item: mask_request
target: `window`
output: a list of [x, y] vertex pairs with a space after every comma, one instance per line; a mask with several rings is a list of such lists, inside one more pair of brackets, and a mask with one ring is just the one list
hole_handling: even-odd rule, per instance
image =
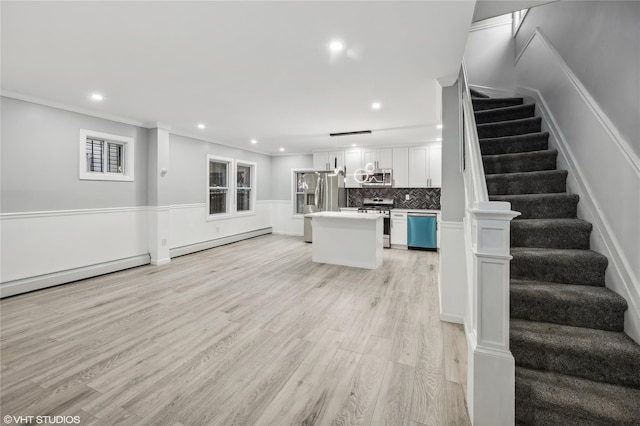
[[134, 140], [133, 138], [80, 129], [80, 145], [79, 178], [82, 180], [99, 180], [130, 181], [134, 181], [134, 152], [133, 148]]
[[233, 160], [226, 158], [208, 155], [207, 159], [208, 177], [208, 191], [209, 215], [224, 215], [230, 213], [230, 205], [229, 180], [229, 175], [232, 168]]
[[293, 179], [293, 215], [302, 215], [304, 212], [304, 199], [305, 197], [304, 192], [306, 188], [306, 184], [303, 177], [305, 173], [310, 171], [313, 169], [292, 169]]
[[513, 20], [512, 22], [513, 28], [512, 26], [513, 32], [513, 37], [515, 37], [528, 11], [528, 9], [525, 9], [513, 12], [512, 16]]
[[254, 205], [255, 205], [256, 168], [256, 163], [241, 160], [237, 160], [236, 167], [236, 212], [241, 213], [254, 213], [255, 211]]

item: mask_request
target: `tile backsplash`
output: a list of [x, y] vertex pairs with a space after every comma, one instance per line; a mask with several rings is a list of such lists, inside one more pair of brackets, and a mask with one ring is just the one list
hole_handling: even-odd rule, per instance
[[[440, 206], [441, 188], [349, 188], [347, 191], [347, 207], [360, 207], [364, 198], [372, 198], [377, 197], [394, 198], [394, 208], [407, 209], [431, 209], [440, 210]], [[410, 200], [405, 199], [406, 194], [409, 194]]]

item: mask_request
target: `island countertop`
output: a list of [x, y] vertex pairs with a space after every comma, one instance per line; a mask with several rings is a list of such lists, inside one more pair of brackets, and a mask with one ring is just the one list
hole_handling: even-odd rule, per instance
[[305, 214], [304, 217], [309, 217], [313, 219], [314, 217], [321, 218], [332, 218], [345, 219], [368, 220], [376, 220], [383, 217], [380, 215], [365, 214], [354, 212], [345, 212], [325, 211], [320, 212]]

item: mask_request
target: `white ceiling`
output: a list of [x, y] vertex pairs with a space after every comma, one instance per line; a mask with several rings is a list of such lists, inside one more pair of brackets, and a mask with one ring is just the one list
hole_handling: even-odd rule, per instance
[[[436, 127], [440, 120], [440, 88], [436, 79], [457, 75], [476, 1], [353, 2], [19, 2], [1, 2], [2, 94], [42, 101], [100, 115], [121, 117], [150, 126], [157, 122], [170, 127], [174, 132], [266, 153], [279, 153], [280, 146], [290, 153], [363, 144], [368, 145], [408, 144], [434, 140], [442, 133]], [[373, 129], [373, 135], [330, 138], [327, 133]], [[331, 56], [327, 44], [337, 38], [347, 46], [343, 53]], [[92, 92], [101, 92], [105, 98], [100, 104], [89, 99]], [[375, 112], [369, 105], [379, 100], [383, 107]], [[208, 127], [199, 131], [197, 123], [203, 123]], [[250, 145], [251, 138], [258, 139], [258, 145]]]

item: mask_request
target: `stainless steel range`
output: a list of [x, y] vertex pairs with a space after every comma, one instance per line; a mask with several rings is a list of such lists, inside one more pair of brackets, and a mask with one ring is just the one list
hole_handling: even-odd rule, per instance
[[375, 214], [383, 216], [383, 247], [390, 248], [390, 212], [394, 205], [393, 198], [379, 198], [363, 198], [363, 205], [358, 210], [359, 213], [368, 214]]

